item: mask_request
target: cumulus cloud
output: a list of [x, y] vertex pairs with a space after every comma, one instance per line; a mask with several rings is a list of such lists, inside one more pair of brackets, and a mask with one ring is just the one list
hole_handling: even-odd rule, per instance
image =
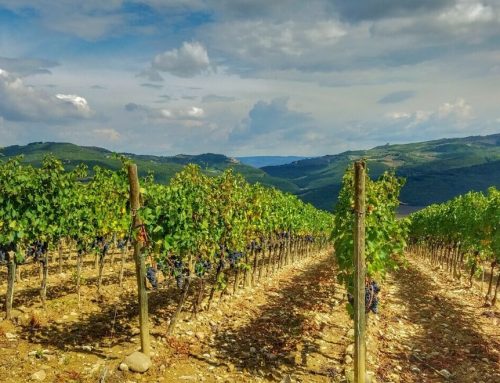
[[0, 69], [0, 114], [4, 119], [14, 121], [29, 121], [48, 122], [61, 121], [69, 119], [80, 119], [92, 117], [93, 113], [88, 104], [86, 99], [78, 95], [64, 94], [51, 95], [43, 91], [30, 86], [25, 85], [22, 79], [11, 74], [4, 70]]
[[439, 16], [439, 20], [451, 24], [466, 24], [488, 22], [495, 18], [495, 12], [491, 6], [482, 4], [483, 3], [473, 0], [459, 0], [455, 5], [450, 8], [443, 11]]
[[267, 141], [266, 145], [270, 144], [275, 145], [275, 139], [291, 139], [296, 142], [300, 141], [311, 128], [314, 122], [310, 114], [292, 110], [288, 106], [288, 98], [284, 97], [274, 99], [269, 102], [261, 100], [254, 104], [248, 114], [248, 117], [243, 120], [241, 125], [231, 133], [230, 140], [234, 142], [239, 142], [244, 143], [250, 140], [256, 140]]
[[292, 20], [281, 23], [270, 22], [259, 20], [235, 21], [212, 25], [206, 28], [203, 33], [218, 50], [224, 53], [244, 62], [244, 68], [250, 64], [257, 67], [277, 67], [281, 69], [302, 67], [317, 64], [318, 54], [321, 50], [324, 56], [326, 48], [332, 48], [346, 33], [345, 27], [335, 20], [327, 20], [311, 22], [299, 22]]
[[470, 105], [462, 98], [458, 98], [455, 102], [446, 102], [441, 105], [438, 110], [437, 113], [440, 118], [444, 118], [453, 117], [459, 120], [466, 120], [472, 118], [472, 109]]
[[[405, 67], [445, 57], [456, 57], [466, 52], [491, 51], [500, 37], [500, 3], [493, 1], [463, 0], [423, 0], [395, 1], [383, 0], [367, 4], [354, 1], [314, 1], [310, 9], [304, 9], [297, 2], [291, 1], [283, 12], [288, 15], [289, 10], [302, 11], [285, 19], [275, 13], [275, 7], [260, 3], [252, 8], [261, 10], [260, 17], [223, 20], [200, 27], [200, 34], [214, 52], [221, 53], [231, 72], [241, 73], [247, 76], [290, 77], [305, 79], [308, 73], [315, 72], [336, 73], [340, 71], [348, 72], [362, 68], [383, 68], [386, 72], [389, 67]], [[272, 12], [267, 16], [263, 14], [266, 9]]]
[[386, 118], [399, 124], [404, 129], [401, 131], [407, 131], [418, 127], [421, 132], [427, 132], [431, 130], [439, 129], [443, 132], [462, 132], [474, 118], [472, 108], [463, 98], [458, 98], [452, 102], [445, 102], [440, 105], [434, 110], [419, 110], [412, 112], [408, 112], [400, 111], [387, 113]]
[[196, 106], [168, 108], [152, 108], [147, 106], [134, 103], [129, 103], [125, 105], [125, 110], [131, 112], [141, 112], [151, 121], [155, 121], [159, 122], [164, 121], [174, 121], [180, 122], [182, 121], [187, 122], [191, 121], [195, 125], [205, 117], [205, 110]]
[[[184, 42], [179, 49], [176, 48], [157, 55], [152, 61], [151, 68], [156, 71], [167, 72], [179, 77], [192, 77], [200, 74], [208, 70], [211, 66], [209, 57], [206, 48], [198, 42]], [[147, 72], [152, 71], [149, 68]]]
[[60, 100], [61, 100], [66, 103], [73, 105], [76, 109], [84, 113], [90, 114], [90, 109], [86, 99], [82, 97], [77, 95], [65, 94], [56, 94], [55, 97]]

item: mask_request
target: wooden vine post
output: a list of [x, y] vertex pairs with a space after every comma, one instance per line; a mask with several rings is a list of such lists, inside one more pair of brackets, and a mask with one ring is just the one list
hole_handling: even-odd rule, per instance
[[355, 216], [354, 239], [354, 257], [355, 268], [354, 291], [354, 335], [355, 340], [354, 355], [354, 382], [359, 383], [365, 383], [366, 359], [366, 350], [365, 335], [366, 325], [365, 302], [365, 278], [366, 274], [365, 265], [365, 191], [366, 165], [364, 161], [356, 161], [355, 166]]
[[[150, 340], [148, 316], [148, 298], [145, 284], [146, 274], [144, 258], [141, 253], [144, 238], [140, 235], [133, 235], [134, 258], [135, 262], [139, 302], [139, 314], [140, 328], [141, 350], [144, 355], [150, 356]], [[130, 203], [132, 218], [132, 225], [134, 233], [142, 227], [142, 221], [137, 213], [140, 207], [140, 191], [137, 172], [137, 168], [136, 164], [128, 164], [128, 175], [130, 187]]]

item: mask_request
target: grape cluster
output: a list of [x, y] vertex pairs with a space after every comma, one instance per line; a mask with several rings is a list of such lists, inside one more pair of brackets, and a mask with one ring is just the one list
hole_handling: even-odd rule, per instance
[[378, 306], [379, 302], [378, 293], [380, 292], [380, 288], [376, 282], [375, 281], [371, 281], [369, 285], [365, 287], [365, 308], [367, 312], [371, 311], [375, 314], [379, 313], [378, 312]]
[[0, 246], [0, 264], [4, 264], [8, 262], [9, 260], [9, 252], [11, 251], [15, 251], [15, 245], [11, 243], [9, 244]]
[[4, 248], [0, 248], [0, 264], [4, 264], [7, 263], [8, 259], [8, 253]]
[[178, 289], [182, 289], [184, 285], [185, 276], [184, 269], [184, 265], [182, 261], [178, 259], [174, 259], [173, 264], [173, 274], [176, 280], [176, 282]]
[[154, 289], [157, 289], [158, 287], [158, 283], [156, 273], [157, 273], [156, 269], [150, 266], [147, 269], [146, 276], [148, 280]]
[[230, 265], [231, 268], [235, 267], [239, 262], [242, 257], [243, 257], [243, 253], [239, 252], [230, 251], [229, 253], [228, 251], [228, 258]]
[[38, 240], [39, 241], [36, 241], [26, 248], [26, 257], [33, 257], [34, 261], [38, 261], [42, 263], [42, 265], [45, 261], [45, 260], [43, 256], [48, 250], [48, 244], [49, 243]]
[[[379, 302], [378, 293], [380, 292], [380, 288], [376, 281], [371, 281], [365, 288], [365, 307], [366, 313], [372, 312], [378, 315], [378, 308]], [[354, 296], [348, 292], [348, 300], [351, 305], [354, 305]]]
[[117, 243], [117, 248], [121, 250], [125, 249], [127, 242], [127, 240], [125, 239], [119, 239]]

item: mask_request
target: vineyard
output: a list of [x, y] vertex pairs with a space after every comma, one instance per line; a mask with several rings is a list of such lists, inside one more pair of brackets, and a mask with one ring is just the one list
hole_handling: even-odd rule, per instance
[[[400, 382], [493, 382], [500, 378], [497, 298], [500, 280], [500, 192], [492, 186], [487, 194], [471, 192], [440, 205], [433, 205], [399, 221], [395, 217], [404, 180], [387, 171], [376, 180], [363, 176], [367, 196], [359, 206], [355, 171], [347, 168], [333, 214], [317, 209], [294, 196], [247, 181], [231, 169], [210, 177], [194, 165], [188, 165], [166, 185], [155, 183], [153, 175], [137, 180], [137, 168], [123, 157], [123, 169], [116, 171], [80, 166], [66, 172], [62, 162], [49, 155], [38, 168], [23, 164], [19, 157], [0, 164], [0, 260], [5, 319], [0, 325], [0, 381], [95, 382], [169, 382], [173, 381], [234, 382], [335, 382], [352, 381], [352, 363], [358, 352], [353, 349], [354, 329], [351, 321], [362, 298], [367, 316], [367, 381]], [[367, 279], [359, 287], [353, 252], [358, 239], [354, 227], [362, 216]], [[464, 340], [456, 342], [446, 334], [459, 324], [465, 328], [455, 330]], [[425, 334], [442, 337], [442, 345], [435, 345]], [[406, 335], [420, 331], [420, 336], [405, 344]], [[471, 329], [480, 325], [481, 339]], [[434, 331], [444, 323], [444, 332]]]

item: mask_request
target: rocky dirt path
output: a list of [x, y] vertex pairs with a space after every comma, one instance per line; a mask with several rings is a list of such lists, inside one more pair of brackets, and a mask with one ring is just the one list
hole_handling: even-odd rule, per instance
[[383, 285], [381, 313], [378, 319], [371, 324], [376, 327], [371, 330], [377, 338], [377, 357], [379, 364], [377, 374], [379, 382], [415, 382], [422, 383], [433, 382], [496, 383], [500, 382], [500, 313], [498, 308], [481, 307], [482, 301], [474, 294], [439, 272], [432, 269], [421, 261], [410, 257], [408, 265], [391, 274]]
[[291, 267], [277, 278], [249, 291], [241, 292], [242, 296], [227, 302], [222, 302], [214, 311], [199, 315], [196, 321], [183, 323], [176, 336], [177, 342], [183, 342], [186, 348], [184, 357], [177, 355], [175, 360], [162, 365], [160, 361], [165, 355], [159, 354], [157, 365], [163, 373], [164, 381], [223, 382], [326, 382], [341, 381], [343, 377], [342, 363], [344, 351], [349, 340], [346, 336], [349, 323], [345, 307], [341, 302], [344, 293], [336, 284], [331, 255], [323, 254], [313, 262], [309, 261], [300, 265]]

